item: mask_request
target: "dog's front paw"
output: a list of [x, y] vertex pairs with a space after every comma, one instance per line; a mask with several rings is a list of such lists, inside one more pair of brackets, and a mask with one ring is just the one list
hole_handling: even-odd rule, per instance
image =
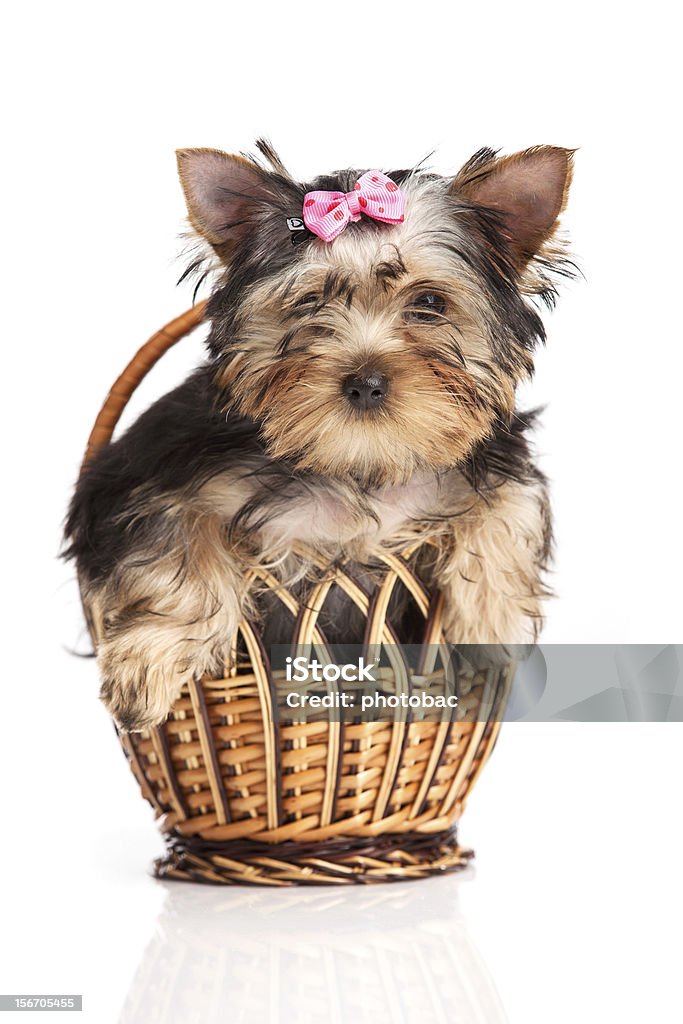
[[181, 673], [173, 660], [152, 663], [143, 652], [127, 652], [120, 656], [110, 650], [104, 650], [99, 657], [102, 680], [100, 698], [122, 731], [137, 731], [157, 725], [166, 719], [173, 704], [177, 698], [187, 677], [187, 673]]

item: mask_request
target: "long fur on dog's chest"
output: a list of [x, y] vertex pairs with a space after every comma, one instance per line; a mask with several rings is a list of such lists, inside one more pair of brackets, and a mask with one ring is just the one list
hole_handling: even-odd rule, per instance
[[[417, 473], [403, 484], [367, 490], [349, 481], [342, 482], [320, 477], [294, 478], [264, 487], [260, 481], [238, 471], [214, 477], [201, 491], [197, 497], [228, 522], [239, 524], [242, 531], [258, 537], [258, 545], [264, 557], [280, 557], [290, 551], [303, 547], [311, 549], [326, 558], [352, 557], [361, 562], [371, 562], [382, 549], [404, 547], [415, 535], [424, 536], [430, 520], [443, 515], [456, 500], [457, 484], [455, 474]], [[466, 485], [461, 481], [460, 504], [465, 500]]]

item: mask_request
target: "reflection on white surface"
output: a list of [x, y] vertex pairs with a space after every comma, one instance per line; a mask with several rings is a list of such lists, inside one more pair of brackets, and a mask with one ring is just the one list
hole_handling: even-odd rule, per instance
[[503, 1024], [507, 1020], [494, 985], [469, 937], [457, 901], [458, 879], [450, 877], [356, 888], [226, 889], [181, 883], [163, 883], [168, 893], [152, 938], [135, 975], [120, 1018], [120, 1024], [296, 1024], [389, 1024]]

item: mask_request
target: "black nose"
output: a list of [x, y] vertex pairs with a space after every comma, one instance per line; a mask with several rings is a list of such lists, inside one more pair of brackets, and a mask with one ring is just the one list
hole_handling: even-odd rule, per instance
[[366, 411], [381, 406], [388, 391], [388, 380], [386, 376], [373, 370], [369, 370], [359, 374], [350, 375], [344, 380], [343, 390], [348, 400], [355, 409]]

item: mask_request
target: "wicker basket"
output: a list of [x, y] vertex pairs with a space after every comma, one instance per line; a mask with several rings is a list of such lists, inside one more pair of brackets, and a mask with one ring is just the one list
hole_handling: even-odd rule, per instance
[[[455, 827], [467, 796], [494, 745], [513, 668], [458, 673], [459, 705], [448, 721], [417, 721], [398, 713], [394, 721], [338, 721], [324, 713], [308, 721], [285, 720], [275, 713], [279, 686], [256, 625], [243, 620], [233, 644], [247, 654], [220, 677], [197, 680], [183, 690], [166, 723], [156, 728], [119, 737], [142, 793], [156, 811], [167, 842], [167, 854], [154, 865], [158, 877], [227, 884], [252, 883], [281, 886], [299, 883], [342, 884], [416, 878], [462, 868], [473, 854], [458, 846]], [[270, 588], [294, 618], [293, 645], [325, 643], [317, 622], [334, 587], [340, 587], [365, 617], [367, 645], [398, 642], [386, 612], [395, 586], [404, 588], [424, 624], [422, 641], [430, 650], [442, 646], [440, 594], [429, 595], [411, 567], [406, 553], [384, 557], [384, 570], [373, 594], [362, 588], [343, 564], [321, 574], [304, 596], [296, 598], [262, 570], [259, 585]], [[91, 432], [85, 460], [109, 441], [131, 393], [166, 350], [202, 322], [204, 305], [198, 305], [161, 329], [142, 347], [112, 388]], [[420, 685], [414, 677], [406, 686]]]

